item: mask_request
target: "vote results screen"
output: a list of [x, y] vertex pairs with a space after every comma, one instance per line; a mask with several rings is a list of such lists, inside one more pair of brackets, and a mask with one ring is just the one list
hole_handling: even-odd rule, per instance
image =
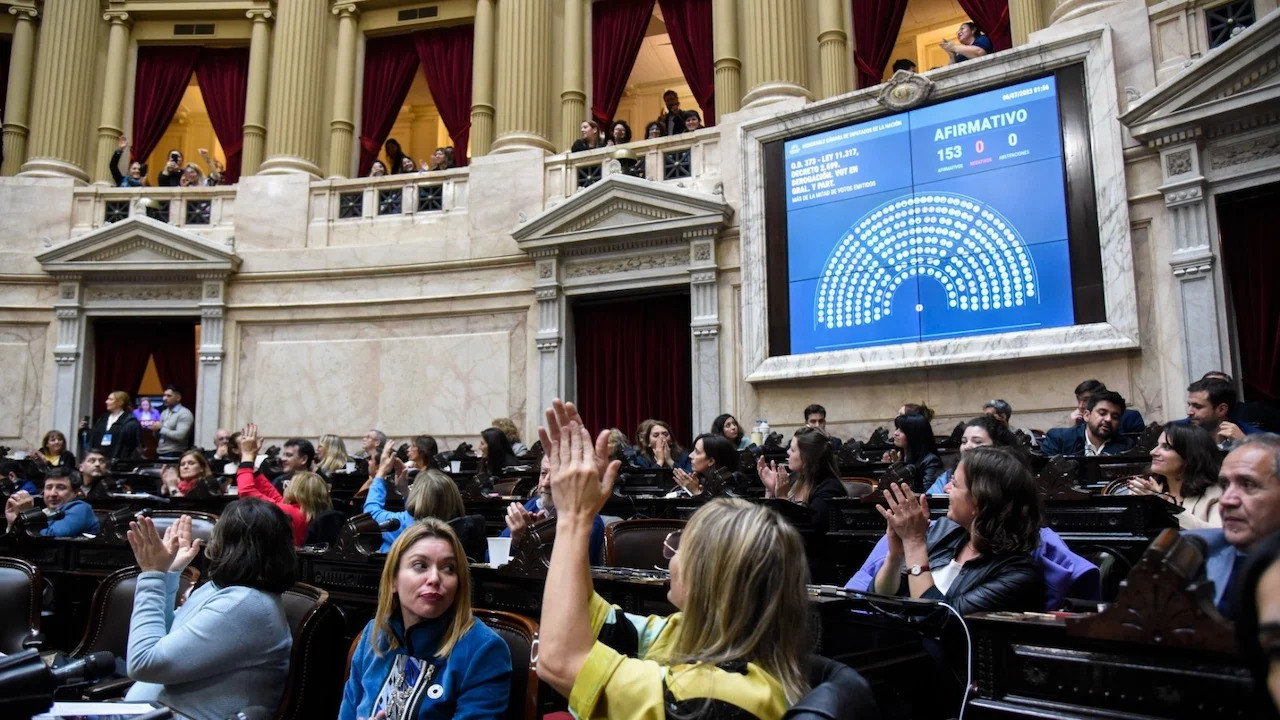
[[1074, 321], [1061, 134], [1055, 78], [1047, 77], [785, 142], [791, 353], [801, 353], [1071, 325]]

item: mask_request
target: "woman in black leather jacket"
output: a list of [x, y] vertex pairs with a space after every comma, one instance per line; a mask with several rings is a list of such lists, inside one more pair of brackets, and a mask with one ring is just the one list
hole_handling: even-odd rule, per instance
[[962, 615], [982, 611], [1034, 611], [1044, 608], [1044, 584], [1042, 572], [1031, 555], [1038, 543], [1042, 509], [1029, 469], [1011, 452], [1002, 448], [978, 447], [965, 454], [946, 489], [951, 499], [947, 516], [930, 526], [926, 495], [915, 495], [906, 484], [893, 485], [885, 494], [889, 508], [876, 507], [888, 522], [889, 557], [875, 577], [874, 590], [878, 593], [944, 601]]

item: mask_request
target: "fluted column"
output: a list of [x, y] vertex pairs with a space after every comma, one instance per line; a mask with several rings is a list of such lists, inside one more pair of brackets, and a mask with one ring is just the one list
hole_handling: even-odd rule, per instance
[[328, 163], [328, 177], [347, 177], [350, 173], [354, 120], [354, 71], [358, 30], [357, 25], [358, 10], [354, 3], [347, 2], [334, 6], [332, 11], [338, 18], [339, 23], [332, 117], [330, 123], [330, 147]]
[[742, 96], [741, 85], [741, 63], [738, 50], [737, 15], [737, 0], [714, 0], [713, 7], [714, 83], [715, 95], [715, 116], [717, 120], [740, 109]]
[[[1122, 0], [1058, 0], [1057, 6], [1053, 11], [1049, 19], [1050, 24], [1065, 22], [1102, 9]], [[1011, 14], [1014, 9], [1010, 7]]]
[[35, 70], [31, 125], [30, 157], [22, 167], [21, 174], [44, 177], [68, 177], [87, 182], [89, 177], [84, 168], [89, 148], [89, 138], [92, 73], [85, 70], [95, 64], [97, 27], [100, 17], [99, 3], [81, 0], [47, 0], [44, 4], [44, 26], [48, 31], [41, 34]]
[[268, 9], [252, 9], [245, 14], [252, 20], [249, 69], [247, 78], [245, 119], [243, 127], [243, 142], [241, 168], [241, 177], [256, 174], [263, 160], [266, 135], [266, 113], [268, 72], [270, 57], [272, 11]]
[[477, 0], [474, 21], [473, 64], [473, 82], [470, 141], [472, 158], [489, 154], [494, 138], [494, 108], [493, 91], [494, 87], [493, 60], [495, 52], [494, 0]]
[[550, 91], [549, 63], [550, 13], [549, 0], [497, 0], [497, 67], [496, 138], [492, 146], [494, 152], [535, 149], [555, 151], [549, 139], [547, 99]]
[[579, 136], [582, 121], [587, 118], [585, 101], [586, 95], [584, 88], [584, 0], [565, 0], [563, 38], [564, 45], [563, 58], [563, 74], [561, 98], [561, 118], [558, 150], [567, 150]]
[[1030, 34], [1044, 28], [1044, 17], [1041, 11], [1041, 0], [1009, 0], [1009, 10], [1012, 41], [1014, 46], [1026, 44]]
[[29, 129], [29, 106], [35, 45], [34, 40], [35, 31], [34, 22], [38, 14], [33, 4], [29, 7], [10, 6], [7, 10], [17, 18], [11, 40], [8, 86], [4, 108], [3, 141], [4, 159], [0, 174], [11, 176], [17, 174], [26, 158], [27, 141]]
[[258, 171], [263, 174], [280, 174], [303, 173], [318, 177], [321, 173], [318, 163], [318, 144], [323, 100], [326, 26], [328, 21], [328, 3], [317, 0], [295, 1], [277, 4], [278, 26], [273, 50], [267, 121], [266, 159]]
[[821, 0], [818, 7], [819, 29], [818, 39], [821, 82], [820, 94], [823, 99], [848, 92], [852, 90], [850, 69], [851, 63], [848, 48], [848, 37], [844, 27], [842, 0]]
[[123, 112], [129, 41], [129, 15], [122, 11], [108, 11], [103, 16], [110, 24], [102, 103], [93, 176], [94, 183], [112, 184], [112, 176], [109, 168], [110, 160], [118, 145], [118, 138], [123, 134]]
[[744, 105], [759, 105], [790, 97], [811, 97], [805, 86], [807, 74], [806, 51], [804, 32], [804, 0], [745, 0], [741, 3], [744, 21], [747, 93], [743, 100]]

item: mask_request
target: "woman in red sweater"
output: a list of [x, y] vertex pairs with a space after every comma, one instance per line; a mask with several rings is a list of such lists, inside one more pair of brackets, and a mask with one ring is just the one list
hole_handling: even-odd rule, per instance
[[309, 524], [320, 513], [333, 508], [327, 484], [318, 474], [305, 471], [293, 473], [282, 496], [266, 477], [254, 472], [254, 462], [262, 443], [255, 424], [249, 422], [242, 431], [239, 442], [242, 461], [238, 468], [236, 478], [239, 497], [255, 497], [274, 503], [289, 517], [296, 547], [304, 544]]

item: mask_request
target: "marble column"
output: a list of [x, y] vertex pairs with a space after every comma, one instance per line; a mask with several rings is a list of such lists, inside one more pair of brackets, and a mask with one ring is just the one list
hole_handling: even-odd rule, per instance
[[742, 97], [741, 86], [741, 63], [738, 52], [737, 13], [737, 0], [713, 0], [714, 85], [715, 93], [715, 115], [717, 122], [726, 115], [740, 109]]
[[96, 59], [96, 42], [100, 11], [98, 3], [81, 0], [45, 0], [43, 26], [49, 31], [41, 33], [34, 76], [29, 157], [22, 167], [21, 174], [40, 177], [68, 177], [87, 182], [89, 177], [84, 168], [89, 149], [89, 139], [91, 92], [94, 74], [85, 70], [94, 66]]
[[83, 300], [83, 285], [80, 278], [72, 276], [58, 277], [58, 296], [54, 303], [57, 331], [54, 350], [55, 370], [53, 397], [50, 404], [53, 409], [53, 428], [61, 431], [69, 438], [76, 438], [76, 411], [84, 405], [81, 401], [84, 355], [85, 329]]
[[496, 137], [491, 148], [494, 153], [534, 149], [550, 152], [556, 151], [549, 139], [547, 100], [550, 94], [550, 0], [499, 0], [497, 7], [497, 68]]
[[[1125, 0], [1058, 0], [1056, 8], [1052, 12], [1049, 18], [1049, 25], [1068, 21], [1096, 11]], [[1011, 3], [1011, 20], [1013, 10]]]
[[1015, 47], [1026, 44], [1030, 34], [1044, 28], [1044, 17], [1041, 6], [1041, 0], [1009, 0], [1009, 13], [1012, 38], [1012, 42]]
[[494, 138], [494, 101], [493, 97], [494, 79], [493, 60], [495, 53], [494, 0], [477, 0], [474, 21], [473, 66], [473, 83], [470, 142], [472, 158], [489, 154]]
[[241, 177], [256, 174], [263, 160], [265, 147], [267, 87], [270, 56], [272, 11], [268, 9], [252, 9], [245, 14], [252, 20], [249, 69], [247, 80], [245, 120], [243, 127], [243, 143], [241, 167]]
[[1212, 250], [1209, 215], [1205, 197], [1206, 181], [1201, 172], [1199, 146], [1194, 142], [1170, 146], [1161, 150], [1161, 165], [1164, 183], [1159, 187], [1171, 216], [1173, 243], [1170, 266], [1177, 283], [1177, 293], [1181, 312], [1186, 378], [1189, 383], [1211, 370], [1222, 370], [1224, 365], [1225, 334], [1219, 311], [1223, 306], [1223, 298], [1219, 295], [1214, 268], [1216, 260]]
[[221, 389], [224, 351], [223, 344], [224, 338], [225, 278], [219, 276], [202, 278], [200, 335], [199, 358], [200, 363], [197, 381], [198, 399], [197, 405], [199, 414], [196, 419], [194, 441], [200, 447], [212, 447], [219, 422]]
[[839, 0], [820, 0], [818, 7], [819, 30], [818, 39], [821, 82], [820, 97], [826, 98], [852, 91], [851, 71], [852, 63], [848, 47], [848, 38], [843, 21], [843, 3]]
[[565, 0], [563, 26], [563, 73], [561, 99], [561, 118], [558, 150], [567, 151], [579, 136], [582, 121], [588, 118], [585, 101], [584, 78], [585, 49], [584, 44], [585, 11], [584, 0]]
[[300, 173], [318, 177], [321, 173], [318, 163], [319, 128], [322, 117], [328, 3], [312, 0], [308, 2], [282, 2], [277, 5], [278, 24], [272, 57], [267, 123], [266, 159], [258, 171], [264, 174], [283, 174]]
[[805, 0], [743, 0], [741, 7], [744, 23], [744, 55], [748, 60], [746, 66], [746, 83], [748, 90], [743, 100], [744, 106], [760, 105], [791, 97], [811, 98], [806, 86], [807, 66], [805, 34]]
[[330, 146], [328, 162], [330, 178], [346, 178], [351, 172], [354, 120], [354, 100], [356, 48], [358, 36], [357, 18], [359, 10], [353, 2], [346, 2], [333, 6], [332, 11], [339, 19], [332, 116], [330, 122]]
[[552, 400], [557, 397], [569, 399], [567, 376], [567, 365], [565, 355], [566, 300], [559, 279], [559, 258], [557, 249], [538, 249], [532, 253], [535, 260], [536, 276], [533, 286], [537, 305], [537, 326], [535, 334], [535, 345], [538, 351], [538, 364], [537, 371], [539, 380], [538, 401], [541, 407], [549, 407]]
[[[109, 166], [111, 157], [118, 145], [118, 139], [123, 133], [123, 117], [130, 31], [128, 13], [120, 11], [109, 11], [103, 15], [110, 23], [103, 96], [93, 177], [95, 184], [114, 184]], [[123, 162], [128, 163], [130, 158], [124, 157]]]
[[719, 322], [718, 313], [718, 275], [715, 256], [715, 229], [700, 229], [685, 233], [685, 239], [690, 241], [690, 306], [692, 414], [694, 427], [708, 427], [721, 410]]
[[38, 12], [33, 5], [28, 7], [10, 6], [7, 11], [16, 18], [11, 44], [7, 93], [4, 108], [3, 139], [4, 160], [0, 170], [0, 175], [11, 176], [17, 174], [26, 158], [27, 139], [29, 130], [29, 105], [35, 45], [35, 33], [34, 22]]

